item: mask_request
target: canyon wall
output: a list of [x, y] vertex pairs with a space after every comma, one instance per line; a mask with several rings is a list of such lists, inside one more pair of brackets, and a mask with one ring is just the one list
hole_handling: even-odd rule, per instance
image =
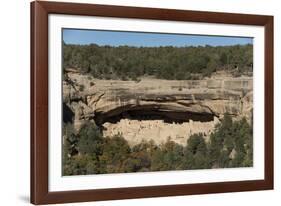
[[103, 80], [94, 79], [89, 76], [73, 72], [69, 72], [63, 83], [64, 121], [68, 121], [72, 122], [77, 130], [87, 121], [93, 121], [103, 129], [105, 136], [111, 136], [118, 133], [122, 133], [125, 139], [127, 139], [131, 144], [135, 144], [150, 138], [160, 144], [169, 138], [181, 144], [185, 144], [186, 140], [191, 134], [201, 132], [208, 138], [214, 127], [218, 123], [226, 112], [236, 119], [244, 117], [250, 122], [252, 117], [253, 101], [253, 83], [251, 77], [241, 77], [237, 78], [225, 77], [200, 80], [162, 80], [150, 78], [144, 78], [139, 81]]

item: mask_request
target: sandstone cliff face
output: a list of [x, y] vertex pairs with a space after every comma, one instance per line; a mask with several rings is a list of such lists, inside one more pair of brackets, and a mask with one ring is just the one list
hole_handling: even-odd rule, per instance
[[[109, 135], [115, 134], [118, 131], [125, 131], [130, 139], [141, 141], [143, 137], [149, 134], [153, 136], [156, 130], [161, 130], [164, 134], [173, 129], [168, 125], [174, 123], [175, 132], [181, 130], [175, 123], [184, 125], [185, 130], [174, 134], [179, 136], [188, 132], [191, 134], [200, 130], [208, 135], [225, 112], [236, 118], [240, 118], [244, 116], [250, 121], [252, 112], [253, 102], [253, 96], [252, 92], [253, 86], [251, 77], [213, 79], [180, 81], [174, 80], [143, 79], [139, 82], [114, 80], [102, 80], [92, 79], [88, 76], [75, 73], [68, 73], [68, 80], [63, 82], [63, 97], [66, 104], [74, 114], [73, 118], [74, 124], [77, 129], [87, 120], [92, 119], [99, 125], [103, 125], [105, 129], [104, 134]], [[143, 122], [142, 128], [126, 132], [124, 128], [130, 129], [128, 125], [142, 125], [133, 121], [141, 120], [150, 122], [150, 126], [154, 127], [158, 123], [157, 129], [151, 129], [145, 133], [149, 125]], [[171, 135], [162, 135], [160, 139], [164, 141], [166, 136], [172, 136]], [[199, 125], [204, 122], [206, 125]], [[126, 122], [124, 119], [131, 120]], [[192, 126], [190, 122], [193, 122]], [[139, 135], [133, 134], [138, 133]], [[167, 132], [162, 131], [167, 130]]]

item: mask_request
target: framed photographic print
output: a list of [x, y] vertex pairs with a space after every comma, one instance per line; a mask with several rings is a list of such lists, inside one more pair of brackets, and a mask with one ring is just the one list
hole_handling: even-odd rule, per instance
[[44, 204], [182, 195], [260, 190], [273, 189], [273, 16], [145, 8], [36, 1], [31, 3], [31, 202], [35, 204]]

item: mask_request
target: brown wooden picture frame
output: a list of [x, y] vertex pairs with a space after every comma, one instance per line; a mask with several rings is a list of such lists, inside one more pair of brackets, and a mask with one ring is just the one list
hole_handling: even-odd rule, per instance
[[[168, 196], [230, 192], [273, 189], [273, 80], [273, 17], [271, 16], [240, 14], [192, 11], [149, 8], [145, 8], [84, 4], [35, 1], [31, 3], [31, 203], [36, 204], [63, 203], [73, 202], [106, 200]], [[49, 192], [48, 187], [48, 14], [83, 15], [92, 16], [145, 19], [198, 22], [231, 24], [264, 26], [265, 30], [265, 49], [264, 53], [265, 59], [265, 77], [264, 81], [265, 89], [265, 145], [264, 150], [265, 157], [264, 168], [265, 176], [264, 180], [239, 181], [208, 183], [155, 186], [124, 188], [82, 190], [53, 192]]]

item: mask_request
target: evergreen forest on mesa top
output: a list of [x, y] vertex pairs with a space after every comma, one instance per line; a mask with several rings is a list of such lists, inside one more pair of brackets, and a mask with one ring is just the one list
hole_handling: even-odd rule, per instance
[[157, 47], [111, 46], [100, 46], [96, 44], [82, 45], [67, 44], [63, 43], [63, 69], [74, 68], [80, 72], [89, 74], [98, 79], [109, 79], [134, 80], [146, 76], [151, 76], [159, 79], [180, 80], [192, 80], [201, 79], [205, 77], [210, 77], [213, 72], [225, 70], [231, 73], [235, 76], [248, 75], [252, 75], [253, 65], [253, 44], [224, 46], [200, 46], [196, 47], [192, 46], [182, 47], [165, 46]]

